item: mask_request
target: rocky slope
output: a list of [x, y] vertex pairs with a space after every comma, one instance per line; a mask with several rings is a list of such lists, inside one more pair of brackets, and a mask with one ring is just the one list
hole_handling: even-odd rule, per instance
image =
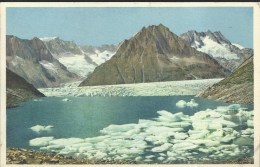
[[85, 78], [86, 77], [87, 77], [89, 73], [93, 72], [96, 67], [101, 64], [108, 60], [113, 56], [117, 49], [117, 45], [103, 45], [99, 47], [89, 46], [79, 46], [72, 41], [66, 41], [61, 39], [57, 37], [50, 37], [46, 38], [40, 38], [44, 43], [48, 49], [56, 59], [57, 59], [65, 66], [66, 66], [69, 71], [75, 73], [80, 76]]
[[238, 103], [254, 103], [254, 72], [253, 57], [250, 57], [250, 58], [240, 65], [237, 70], [236, 70], [229, 76], [218, 83], [217, 83], [210, 87], [198, 96], [211, 99], [220, 100], [227, 102]]
[[119, 161], [95, 160], [90, 160], [86, 158], [88, 157], [80, 157], [82, 158], [76, 157], [66, 156], [54, 153], [49, 153], [38, 151], [14, 148], [7, 148], [7, 159], [6, 157], [7, 164], [61, 164], [110, 164], [133, 164], [136, 162], [130, 161]]
[[221, 32], [213, 32], [209, 31], [205, 32], [189, 31], [186, 33], [184, 33], [179, 36], [186, 41], [186, 43], [197, 50], [208, 54], [215, 59], [224, 67], [230, 70], [231, 71], [233, 71], [242, 63], [248, 58], [253, 55], [253, 49], [245, 48], [237, 44], [234, 44], [229, 41]]
[[123, 42], [120, 46], [115, 55], [111, 59], [97, 67], [90, 76], [79, 85], [81, 86], [104, 85], [120, 84], [133, 83], [166, 81], [211, 78], [221, 78], [226, 76], [229, 72], [229, 71], [220, 66], [218, 62], [206, 54], [199, 52], [187, 44], [179, 37], [173, 33], [166, 27], [161, 24], [157, 26], [156, 25], [145, 27], [132, 38]]
[[53, 56], [42, 41], [38, 38], [34, 38], [31, 40], [26, 40], [13, 36], [7, 36], [6, 38], [7, 56], [6, 54], [7, 64], [7, 68], [14, 72], [38, 88], [41, 87], [54, 87], [58, 86], [62, 83], [70, 81], [77, 80], [78, 76], [75, 74], [68, 71], [66, 67], [53, 57]]
[[27, 100], [40, 97], [44, 97], [44, 95], [37, 90], [34, 86], [30, 84], [25, 80], [21, 77], [11, 71], [7, 69], [6, 70], [6, 93], [7, 103], [7, 107], [13, 107], [17, 105], [18, 103], [23, 102]]

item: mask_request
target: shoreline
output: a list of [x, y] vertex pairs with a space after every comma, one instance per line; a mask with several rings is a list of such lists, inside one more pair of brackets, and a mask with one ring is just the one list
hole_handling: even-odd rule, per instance
[[[11, 148], [7, 147], [6, 150], [6, 164], [152, 164], [150, 163], [138, 163], [134, 161], [126, 160], [119, 161], [117, 160], [108, 161], [106, 160], [90, 160], [86, 158], [88, 157], [75, 157], [62, 155], [54, 153], [48, 153], [40, 151], [24, 149], [20, 148]], [[254, 164], [254, 158], [252, 157], [245, 157], [245, 158], [233, 160], [219, 161], [206, 161], [197, 163], [181, 163], [183, 164]]]

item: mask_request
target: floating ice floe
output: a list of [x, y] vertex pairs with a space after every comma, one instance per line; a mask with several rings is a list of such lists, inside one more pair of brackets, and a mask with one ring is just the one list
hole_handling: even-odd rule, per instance
[[159, 116], [151, 120], [140, 119], [138, 123], [134, 124], [116, 125], [111, 125], [101, 130], [101, 135], [96, 137], [88, 138], [68, 138], [56, 139], [53, 137], [44, 137], [33, 139], [29, 142], [31, 146], [39, 147], [41, 150], [54, 151], [60, 154], [65, 154], [77, 156], [83, 156], [92, 159], [115, 160], [132, 160], [137, 162], [156, 163], [176, 163], [185, 162], [222, 161], [234, 159], [249, 156], [253, 156], [253, 141], [254, 133], [252, 121], [254, 116], [253, 111], [246, 111], [238, 105], [234, 105], [226, 107], [219, 107], [216, 109], [209, 109], [197, 112], [191, 116], [185, 115], [182, 113], [174, 113], [163, 110], [158, 112]]
[[42, 99], [38, 98], [33, 100], [34, 101], [39, 101], [37, 102], [42, 101], [44, 101]]
[[36, 125], [30, 128], [30, 129], [35, 132], [39, 134], [42, 132], [50, 132], [52, 130], [53, 126], [51, 125], [44, 126], [40, 125]]
[[29, 145], [32, 146], [37, 146], [41, 147], [42, 146], [46, 146], [50, 144], [48, 143], [54, 139], [54, 137], [39, 137], [41, 138], [36, 138], [29, 141]]
[[194, 101], [196, 100], [192, 99], [188, 102], [187, 102], [183, 100], [178, 101], [176, 104], [177, 107], [182, 108], [188, 107], [193, 108], [194, 107], [198, 107], [199, 104]]
[[65, 98], [61, 100], [65, 102], [70, 101], [68, 98]]

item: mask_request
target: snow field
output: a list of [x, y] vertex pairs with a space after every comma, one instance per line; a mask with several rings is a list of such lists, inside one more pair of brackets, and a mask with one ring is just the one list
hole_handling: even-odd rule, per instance
[[[202, 39], [204, 45], [201, 47], [200, 48], [197, 42], [195, 46], [192, 46], [198, 49], [197, 50], [208, 54], [212, 56], [212, 57], [216, 57], [223, 58], [229, 60], [235, 59], [239, 59], [239, 56], [238, 58], [237, 54], [231, 52], [222, 44], [220, 44], [214, 41], [208, 36]], [[235, 46], [237, 46], [236, 44]]]
[[87, 73], [93, 72], [96, 66], [92, 64], [88, 63], [84, 56], [85, 55], [72, 55], [70, 56], [65, 56], [58, 58], [59, 62], [66, 66], [69, 71], [77, 74], [82, 77], [85, 77], [89, 74]]

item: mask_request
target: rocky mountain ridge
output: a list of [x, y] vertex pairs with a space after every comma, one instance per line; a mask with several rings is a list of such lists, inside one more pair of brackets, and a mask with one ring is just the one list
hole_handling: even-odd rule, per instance
[[72, 41], [67, 41], [63, 40], [58, 37], [50, 37], [46, 38], [41, 38], [45, 45], [55, 58], [65, 66], [66, 66], [69, 71], [75, 73], [83, 78], [84, 78], [88, 76], [88, 74], [92, 73], [97, 66], [103, 63], [108, 60], [113, 56], [116, 51], [118, 46], [116, 45], [103, 45], [98, 47], [86, 45], [84, 46], [79, 46], [75, 43]]
[[66, 67], [53, 57], [53, 56], [42, 41], [38, 38], [34, 38], [31, 40], [20, 39], [20, 38], [13, 36], [6, 36], [6, 64], [8, 69], [22, 77], [27, 81], [32, 84], [37, 88], [42, 87], [54, 87], [58, 86], [62, 83], [80, 79], [77, 75], [68, 71]]
[[215, 59], [224, 67], [230, 70], [230, 71], [234, 71], [238, 66], [248, 58], [253, 55], [253, 49], [247, 48], [245, 48], [240, 45], [232, 43], [219, 31], [215, 32], [208, 31], [206, 32], [189, 31], [180, 35], [181, 38], [186, 41], [186, 43], [197, 50], [208, 54]]
[[82, 82], [80, 86], [106, 85], [130, 83], [153, 82], [194, 79], [217, 78], [225, 77], [230, 72], [223, 68], [216, 60], [204, 53], [199, 52], [195, 49], [191, 47], [182, 39], [172, 32], [162, 24], [156, 26], [156, 25], [145, 27], [129, 40], [125, 40], [120, 46], [115, 55], [111, 59], [97, 67], [91, 75], [87, 79]]

